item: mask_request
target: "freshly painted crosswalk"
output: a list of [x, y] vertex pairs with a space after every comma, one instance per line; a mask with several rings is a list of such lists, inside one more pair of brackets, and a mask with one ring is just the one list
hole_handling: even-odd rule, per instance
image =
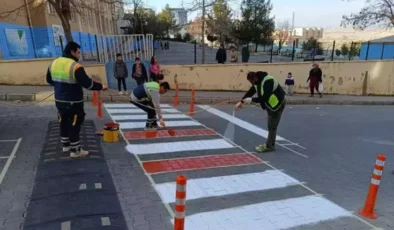
[[214, 149], [220, 149], [231, 148], [235, 146], [223, 139], [214, 139], [212, 140], [205, 140], [187, 141], [173, 142], [169, 143], [167, 142], [147, 144], [131, 144], [127, 146], [127, 150], [131, 153], [138, 155], [146, 154], [159, 153], [166, 153], [186, 151], [194, 151]]
[[[107, 109], [108, 113], [113, 114], [146, 114], [146, 112], [138, 108], [126, 108], [124, 109], [120, 108], [112, 109], [114, 108], [111, 108]], [[181, 112], [175, 109], [162, 108], [164, 109], [161, 109], [162, 113], [179, 113]]]
[[[113, 114], [112, 119], [116, 121], [129, 120], [145, 120], [147, 119], [147, 115], [143, 114], [139, 114], [135, 115], [114, 115]], [[168, 119], [189, 119], [189, 117], [183, 114], [163, 114], [163, 119], [167, 120]]]
[[[104, 104], [105, 108], [137, 108], [136, 106], [130, 103], [113, 103], [109, 104]], [[170, 107], [171, 109], [171, 106], [167, 104], [160, 104], [161, 108], [168, 108]]]
[[[326, 223], [339, 221], [338, 218], [348, 218], [352, 221], [357, 221], [351, 213], [327, 199], [312, 192], [296, 179], [279, 170], [270, 168], [263, 160], [252, 154], [244, 152], [233, 143], [211, 132], [202, 124], [168, 105], [162, 105], [163, 116], [168, 127], [179, 128], [178, 136], [172, 136], [162, 130], [158, 132], [157, 137], [150, 139], [145, 138], [140, 129], [145, 127], [146, 113], [130, 104], [106, 104], [105, 106], [112, 119], [119, 123], [127, 143], [126, 150], [141, 160], [141, 166], [155, 183], [153, 186], [162, 199], [163, 203], [173, 206], [175, 201], [175, 176], [181, 174], [187, 174], [194, 172], [187, 182], [186, 194], [187, 204], [185, 230], [192, 230], [212, 229], [219, 230], [259, 229], [270, 230], [289, 229], [302, 226], [315, 225], [313, 229], [327, 229], [319, 227], [322, 221]], [[228, 120], [260, 136], [267, 137], [267, 131], [236, 118], [216, 109], [208, 108], [209, 113], [220, 114], [221, 118]], [[227, 170], [228, 175], [215, 175], [223, 173], [223, 166], [234, 171]], [[249, 167], [260, 167], [258, 172], [247, 171]], [[286, 140], [278, 135], [277, 140]], [[165, 175], [170, 175], [170, 180], [166, 179]], [[189, 152], [198, 153], [192, 156]], [[161, 178], [165, 181], [157, 182]]]
[[[244, 192], [269, 190], [268, 189], [280, 188], [293, 185], [297, 185], [299, 182], [295, 179], [277, 170], [267, 170], [263, 172], [235, 175], [231, 175], [218, 177], [193, 179], [188, 180], [187, 185], [189, 191], [187, 198], [189, 200], [197, 199], [206, 197], [228, 195]], [[158, 184], [154, 186], [161, 196], [164, 202], [171, 203], [175, 202], [175, 197], [173, 191], [176, 191], [176, 183], [174, 182]]]
[[[166, 122], [166, 126], [171, 127], [184, 127], [197, 126], [201, 126], [203, 125], [195, 121], [189, 120], [185, 120], [183, 121], [168, 121]], [[145, 121], [143, 122], [118, 122], [121, 129], [138, 129], [145, 128], [146, 123]]]

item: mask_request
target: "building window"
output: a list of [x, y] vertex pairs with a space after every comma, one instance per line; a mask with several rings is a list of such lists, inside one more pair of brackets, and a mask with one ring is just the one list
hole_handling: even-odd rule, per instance
[[92, 27], [93, 27], [94, 21], [94, 12], [93, 14], [92, 10], [88, 10], [88, 18], [89, 26]]
[[80, 19], [82, 24], [85, 25], [86, 25], [86, 11], [87, 10], [83, 9], [81, 11]]
[[56, 12], [55, 7], [54, 9], [53, 5], [48, 2], [47, 3], [48, 13], [51, 14], [55, 14]]

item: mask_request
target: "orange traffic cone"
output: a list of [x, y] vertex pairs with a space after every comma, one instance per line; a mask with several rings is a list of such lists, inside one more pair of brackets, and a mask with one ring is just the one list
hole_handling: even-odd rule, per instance
[[94, 91], [93, 94], [92, 102], [93, 106], [97, 106], [98, 104], [98, 96], [96, 91]]
[[102, 118], [102, 101], [100, 100], [99, 99], [98, 103], [97, 107], [98, 105], [97, 114], [97, 118]]
[[384, 164], [386, 159], [386, 156], [380, 153], [377, 157], [375, 164], [369, 189], [363, 209], [359, 211], [359, 214], [366, 218], [375, 219], [377, 218], [377, 216], [374, 212], [374, 209], [376, 201], [377, 195], [382, 174], [384, 168]]

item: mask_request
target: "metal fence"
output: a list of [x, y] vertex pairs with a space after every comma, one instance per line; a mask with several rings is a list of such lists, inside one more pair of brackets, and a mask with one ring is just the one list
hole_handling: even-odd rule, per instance
[[[117, 53], [121, 53], [125, 60], [133, 60], [137, 56], [142, 59], [149, 60], [153, 54], [153, 34], [144, 35], [140, 34], [134, 35], [98, 35], [80, 32], [72, 32], [73, 40], [81, 46], [81, 50], [82, 56], [81, 61], [85, 62], [102, 63], [115, 61]], [[51, 28], [33, 28], [31, 29], [4, 29], [4, 36], [0, 36], [0, 59], [9, 60], [45, 58], [55, 58], [61, 56], [66, 42], [64, 38], [64, 34], [58, 33]]]
[[[345, 41], [330, 41], [328, 42], [320, 42], [313, 47], [303, 47], [300, 45], [296, 46], [294, 41], [293, 45], [280, 47], [280, 48], [274, 44], [267, 46], [261, 46], [249, 45], [249, 63], [267, 63], [288, 62], [319, 61], [341, 61], [364, 60], [371, 60], [394, 59], [394, 43], [351, 42]], [[172, 64], [176, 65], [199, 64], [203, 63], [210, 64], [218, 63], [216, 56], [219, 48], [206, 43], [204, 50], [205, 54], [204, 63], [202, 56], [202, 45], [193, 41], [188, 43], [169, 41], [162, 41], [162, 43], [166, 42], [170, 43], [168, 48], [158, 46], [155, 50], [155, 54], [158, 58], [161, 64]], [[226, 63], [231, 63], [231, 45], [226, 45]], [[238, 63], [242, 62], [243, 47], [240, 47], [235, 50], [238, 54]]]

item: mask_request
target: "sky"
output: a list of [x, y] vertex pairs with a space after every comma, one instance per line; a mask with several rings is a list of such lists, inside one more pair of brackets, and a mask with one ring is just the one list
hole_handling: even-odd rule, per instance
[[[276, 22], [280, 22], [288, 19], [291, 23], [293, 11], [295, 14], [295, 27], [312, 27], [335, 28], [340, 28], [340, 23], [343, 15], [349, 15], [352, 13], [357, 13], [364, 5], [365, 0], [289, 0], [271, 0], [273, 7], [272, 15], [275, 16]], [[194, 0], [144, 0], [144, 4], [148, 7], [155, 9], [158, 13], [168, 3], [172, 8], [181, 7], [183, 2], [185, 8], [191, 7]], [[241, 0], [228, 0], [232, 9], [239, 12]], [[188, 15], [189, 21], [195, 18], [200, 12], [193, 12]]]

